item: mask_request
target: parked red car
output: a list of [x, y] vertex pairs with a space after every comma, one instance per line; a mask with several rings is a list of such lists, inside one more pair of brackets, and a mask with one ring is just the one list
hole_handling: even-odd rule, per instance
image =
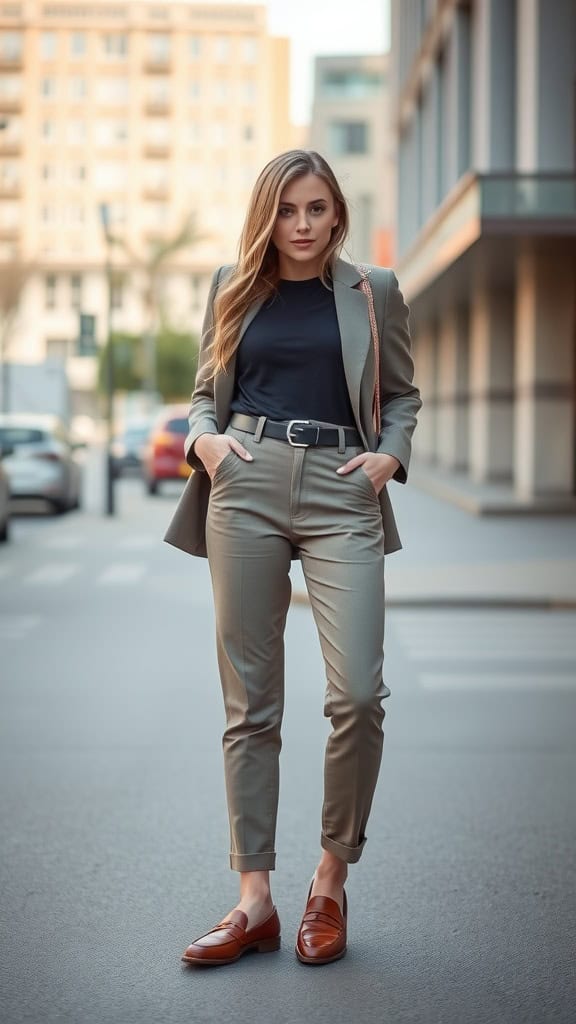
[[184, 451], [184, 441], [189, 431], [188, 417], [189, 405], [170, 405], [162, 408], [154, 419], [144, 452], [143, 463], [143, 473], [147, 492], [151, 495], [157, 494], [161, 482], [167, 480], [184, 480], [191, 474], [191, 468], [185, 460]]

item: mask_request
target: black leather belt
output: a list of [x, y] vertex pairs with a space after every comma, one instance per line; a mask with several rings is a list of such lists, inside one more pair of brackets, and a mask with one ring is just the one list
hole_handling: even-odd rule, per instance
[[[363, 444], [360, 434], [355, 428], [347, 427], [328, 427], [315, 425], [307, 420], [273, 421], [266, 418], [261, 435], [284, 441], [295, 447], [324, 446], [340, 446], [343, 432], [343, 439], [346, 446], [358, 446]], [[239, 413], [233, 413], [230, 423], [235, 428], [252, 433], [257, 433], [260, 422], [259, 418]]]

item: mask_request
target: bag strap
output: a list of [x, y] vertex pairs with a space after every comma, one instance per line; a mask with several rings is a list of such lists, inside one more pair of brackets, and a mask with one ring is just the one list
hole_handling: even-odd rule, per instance
[[359, 287], [366, 297], [368, 304], [369, 317], [374, 353], [375, 379], [372, 407], [373, 423], [377, 439], [381, 428], [380, 405], [380, 353], [379, 336], [374, 304], [374, 298], [372, 288], [368, 277], [370, 270], [362, 265], [355, 265], [361, 276]]

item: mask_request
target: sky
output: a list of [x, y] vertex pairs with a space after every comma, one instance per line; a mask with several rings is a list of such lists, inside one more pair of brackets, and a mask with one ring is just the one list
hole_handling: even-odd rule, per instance
[[[389, 46], [389, 0], [353, 0], [349, 2], [334, 0], [262, 0], [268, 11], [268, 27], [271, 34], [288, 36], [291, 40], [291, 118], [295, 124], [309, 123], [313, 82], [313, 59], [315, 55], [343, 53], [374, 53], [386, 51]], [[223, 0], [200, 0], [203, 4], [219, 3]], [[242, 0], [224, 0], [230, 3], [244, 2]]]

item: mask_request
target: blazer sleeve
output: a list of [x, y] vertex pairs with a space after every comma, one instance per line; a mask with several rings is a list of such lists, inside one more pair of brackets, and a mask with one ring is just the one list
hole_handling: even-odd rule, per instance
[[188, 419], [190, 428], [184, 444], [185, 457], [188, 463], [197, 471], [206, 472], [202, 462], [194, 453], [194, 443], [201, 434], [207, 433], [218, 434], [218, 428], [214, 400], [214, 378], [206, 370], [209, 357], [209, 350], [214, 334], [214, 301], [223, 267], [221, 267], [214, 273], [211, 283], [202, 327], [198, 366]]
[[414, 366], [411, 354], [411, 343], [408, 320], [409, 308], [404, 300], [396, 275], [389, 271], [384, 316], [380, 342], [380, 389], [381, 427], [376, 450], [396, 457], [401, 463], [393, 477], [400, 483], [406, 483], [411, 451], [411, 438], [416, 425], [417, 414], [422, 404], [419, 389], [413, 384]]

